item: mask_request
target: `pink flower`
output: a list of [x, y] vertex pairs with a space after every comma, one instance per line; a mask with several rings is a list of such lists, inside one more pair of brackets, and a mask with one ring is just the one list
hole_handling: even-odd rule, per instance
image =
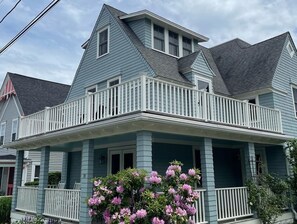
[[188, 179], [186, 178], [188, 178], [186, 174], [182, 173], [180, 176], [180, 179], [184, 181]]
[[160, 184], [161, 182], [161, 178], [157, 176], [152, 176], [149, 178], [149, 182], [152, 184]]
[[106, 209], [103, 214], [103, 217], [105, 221], [105, 223], [109, 223], [111, 218], [110, 215], [110, 214], [109, 210]]
[[97, 215], [97, 212], [92, 209], [89, 209], [88, 213], [90, 217]]
[[102, 196], [100, 197], [93, 197], [88, 200], [88, 205], [90, 206], [97, 205], [101, 204], [101, 199], [105, 200], [104, 199], [104, 197]]
[[154, 176], [158, 176], [158, 172], [154, 171], [152, 171], [150, 175], [151, 177]]
[[171, 194], [175, 194], [176, 192], [174, 188], [169, 188], [168, 193]]
[[176, 171], [181, 172], [181, 166], [177, 165], [170, 165], [168, 168], [168, 170], [172, 170]]
[[96, 187], [100, 185], [101, 184], [101, 180], [97, 180], [99, 181], [95, 180], [94, 183], [95, 188]]
[[134, 223], [136, 218], [136, 214], [132, 214], [130, 217], [130, 223]]
[[186, 210], [188, 214], [188, 215], [192, 216], [193, 215], [196, 213], [196, 208], [193, 206], [187, 206]]
[[152, 224], [165, 224], [164, 220], [157, 218], [159, 217], [154, 217], [152, 220]]
[[186, 184], [185, 183], [182, 187], [182, 190], [187, 191], [190, 195], [192, 192], [192, 187], [190, 185]]
[[119, 185], [121, 186], [116, 187], [117, 194], [118, 193], [123, 193], [124, 189], [123, 186]]
[[186, 210], [182, 209], [179, 207], [177, 208], [175, 213], [179, 216], [186, 216], [187, 214]]
[[139, 173], [138, 172], [134, 172], [131, 174], [135, 177], [139, 177]]
[[142, 209], [138, 210], [137, 209], [136, 216], [136, 217], [140, 219], [145, 217], [147, 214], [146, 210]]
[[174, 177], [175, 175], [175, 171], [170, 169], [166, 171], [166, 177]]
[[123, 216], [127, 216], [126, 215], [130, 216], [131, 212], [129, 208], [123, 208], [120, 210], [120, 214]]
[[114, 197], [111, 202], [112, 204], [116, 205], [120, 205], [121, 203], [121, 198], [119, 197]]
[[171, 205], [166, 205], [165, 208], [166, 215], [171, 216], [172, 212], [173, 214], [173, 210], [171, 206]]
[[190, 176], [195, 176], [196, 175], [196, 171], [194, 169], [190, 169], [189, 168], [188, 173]]

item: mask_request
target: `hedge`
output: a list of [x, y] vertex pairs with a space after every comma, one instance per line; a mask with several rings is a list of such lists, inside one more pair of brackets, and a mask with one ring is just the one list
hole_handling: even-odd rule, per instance
[[2, 196], [4, 197], [0, 197], [0, 223], [2, 224], [6, 223], [10, 223], [10, 216], [11, 206], [12, 198], [10, 197]]

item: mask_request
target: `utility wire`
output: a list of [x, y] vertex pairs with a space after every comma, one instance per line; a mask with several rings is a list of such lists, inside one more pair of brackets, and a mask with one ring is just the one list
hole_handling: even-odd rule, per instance
[[[19, 0], [7, 14], [0, 20], [0, 23], [2, 23], [7, 16], [14, 10], [21, 1], [22, 0]], [[1, 2], [2, 4], [2, 1]]]
[[13, 45], [15, 41], [16, 41], [25, 33], [39, 20], [57, 4], [60, 0], [54, 0], [44, 9], [28, 24], [10, 41], [2, 48], [0, 50], [0, 54], [1, 54], [12, 45]]

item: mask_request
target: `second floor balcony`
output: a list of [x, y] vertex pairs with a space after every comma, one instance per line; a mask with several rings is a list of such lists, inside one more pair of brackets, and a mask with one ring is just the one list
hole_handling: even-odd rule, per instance
[[203, 91], [198, 91], [195, 87], [191, 88], [146, 76], [139, 77], [122, 83], [87, 95], [72, 101], [46, 109], [20, 119], [19, 134], [19, 138], [24, 138], [77, 126], [117, 117], [137, 112], [156, 113], [160, 115], [189, 119], [235, 127], [265, 131], [275, 133], [282, 133], [282, 127], [281, 114], [279, 110], [248, 103], [247, 101], [243, 101], [214, 94]]

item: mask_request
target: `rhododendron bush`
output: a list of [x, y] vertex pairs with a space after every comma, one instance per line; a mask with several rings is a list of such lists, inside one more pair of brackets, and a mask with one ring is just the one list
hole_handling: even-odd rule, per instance
[[187, 173], [182, 173], [182, 163], [173, 160], [167, 170], [165, 176], [161, 176], [155, 170], [148, 174], [143, 170], [131, 169], [120, 171], [119, 173], [102, 178], [95, 178], [93, 194], [88, 200], [89, 214], [94, 220], [103, 218], [104, 222], [110, 224], [146, 224], [150, 223], [157, 224], [164, 224], [179, 223], [177, 224], [194, 223], [189, 218], [197, 213], [193, 203], [199, 198], [199, 193], [193, 190], [193, 186], [200, 181], [200, 171], [196, 169], [189, 169]]

